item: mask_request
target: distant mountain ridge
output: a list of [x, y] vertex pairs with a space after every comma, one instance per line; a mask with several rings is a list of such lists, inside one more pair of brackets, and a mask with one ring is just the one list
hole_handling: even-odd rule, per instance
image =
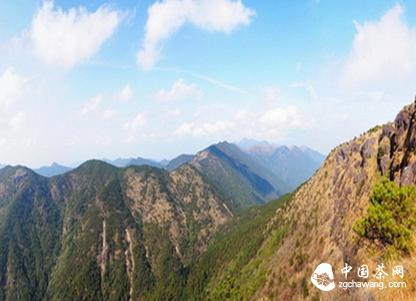
[[264, 140], [262, 141], [260, 141], [252, 139], [245, 138], [240, 141], [236, 142], [233, 143], [247, 150], [255, 146], [262, 145], [270, 146], [274, 147], [278, 147], [281, 145], [273, 144], [272, 144]]
[[139, 157], [135, 158], [120, 158], [113, 160], [107, 159], [105, 158], [101, 160], [116, 167], [127, 167], [133, 165], [146, 165], [160, 168], [164, 168], [165, 165], [161, 163], [151, 159], [147, 159]]
[[295, 188], [288, 185], [272, 172], [257, 162], [248, 154], [236, 145], [226, 142], [222, 142], [211, 146], [195, 155], [189, 163], [194, 166], [221, 190], [229, 194], [232, 199], [236, 202], [236, 207], [240, 209], [265, 203], [282, 195], [294, 189]]
[[166, 163], [165, 168], [169, 171], [173, 171], [178, 168], [182, 165], [187, 163], [193, 159], [194, 155], [191, 155], [183, 154], [169, 161], [166, 160], [165, 163], [167, 162], [167, 165]]
[[322, 154], [321, 153], [310, 148], [306, 146], [301, 146], [300, 148], [302, 151], [303, 152], [316, 162], [319, 164], [322, 164], [325, 160], [327, 156]]
[[[292, 190], [308, 179], [316, 170], [324, 160], [325, 156], [305, 146], [299, 148], [295, 146], [291, 147], [281, 146], [263, 141], [259, 141], [251, 139], [245, 139], [234, 144], [226, 142], [230, 151], [233, 144], [239, 148], [234, 148], [233, 152], [238, 152], [242, 151], [249, 155], [252, 159], [266, 169], [274, 174], [274, 178], [279, 178], [279, 182], [284, 181], [284, 189], [277, 189], [286, 192]], [[183, 154], [171, 160], [163, 160], [159, 162], [155, 160], [140, 157], [134, 158], [119, 158], [112, 160], [104, 158], [103, 161], [116, 167], [122, 167], [147, 165], [167, 170], [171, 172], [183, 165], [188, 163], [197, 155]], [[50, 177], [62, 174], [74, 169], [72, 168], [60, 165], [54, 162], [51, 166], [45, 166], [33, 170], [43, 176]], [[262, 201], [271, 199], [260, 197]], [[0, 169], [6, 166], [0, 164]], [[276, 186], [283, 185], [282, 182]]]
[[50, 166], [45, 166], [32, 170], [34, 171], [40, 175], [47, 177], [52, 177], [58, 175], [60, 175], [73, 169], [73, 168], [68, 167], [60, 165], [55, 162]]
[[305, 147], [302, 149], [296, 146], [289, 147], [283, 146], [278, 147], [267, 145], [257, 145], [245, 151], [263, 166], [271, 171], [275, 174], [291, 187], [296, 188], [312, 176], [320, 166], [325, 157], [317, 152]]

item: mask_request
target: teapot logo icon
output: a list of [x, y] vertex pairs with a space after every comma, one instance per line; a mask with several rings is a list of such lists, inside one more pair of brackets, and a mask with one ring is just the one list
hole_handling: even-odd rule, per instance
[[328, 291], [332, 290], [335, 286], [334, 278], [331, 265], [327, 263], [321, 263], [315, 270], [311, 277], [311, 280], [314, 285], [318, 288], [324, 291]]

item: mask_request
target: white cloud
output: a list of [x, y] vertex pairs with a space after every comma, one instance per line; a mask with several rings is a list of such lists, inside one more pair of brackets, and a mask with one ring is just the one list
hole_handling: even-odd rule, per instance
[[400, 79], [406, 78], [416, 72], [416, 31], [408, 27], [402, 19], [404, 10], [398, 3], [394, 8], [390, 9], [379, 21], [367, 21], [362, 25], [355, 21], [354, 22], [357, 32], [354, 39], [351, 52], [345, 66], [343, 84], [347, 86], [378, 82], [389, 82]]
[[98, 94], [90, 100], [84, 104], [84, 107], [79, 111], [79, 115], [83, 116], [89, 113], [98, 107], [104, 96], [104, 94]]
[[181, 136], [188, 135], [192, 134], [192, 129], [194, 125], [193, 123], [184, 123], [177, 129], [173, 132], [173, 135], [176, 136]]
[[239, 121], [244, 121], [246, 118], [248, 114], [248, 111], [247, 110], [243, 110], [241, 109], [235, 114], [234, 119], [234, 120]]
[[137, 62], [144, 70], [150, 70], [156, 62], [162, 58], [161, 49], [161, 43], [180, 29], [184, 24], [189, 23], [201, 29], [212, 31], [220, 31], [229, 34], [239, 26], [250, 24], [255, 13], [253, 9], [244, 7], [241, 1], [221, 0], [166, 0], [162, 2], [158, 1], [148, 8], [148, 18], [145, 30], [145, 36], [143, 44], [143, 49], [136, 54]]
[[146, 121], [145, 113], [139, 113], [135, 118], [135, 119], [131, 121], [126, 123], [124, 126], [126, 130], [130, 130], [135, 131], [143, 127], [147, 124], [147, 119]]
[[222, 136], [224, 136], [224, 131], [226, 131], [235, 128], [235, 123], [228, 121], [218, 121], [214, 123], [206, 123], [199, 127], [195, 127], [194, 123], [184, 123], [172, 133], [175, 136], [192, 136], [197, 137], [210, 136], [215, 135], [221, 133]]
[[6, 109], [23, 94], [23, 85], [26, 81], [26, 79], [20, 75], [16, 73], [12, 67], [8, 67], [4, 72], [2, 77], [0, 77], [0, 110]]
[[16, 130], [20, 129], [25, 119], [25, 116], [23, 112], [18, 112], [15, 116], [10, 119], [9, 123], [8, 123], [10, 127], [14, 130]]
[[192, 134], [197, 137], [205, 136], [209, 136], [223, 132], [230, 129], [234, 127], [235, 124], [233, 122], [225, 121], [219, 121], [215, 123], [206, 123], [202, 126], [193, 130]]
[[36, 14], [32, 22], [29, 34], [33, 43], [35, 52], [49, 65], [57, 65], [69, 69], [93, 55], [99, 50], [103, 42], [113, 35], [117, 27], [123, 18], [123, 14], [107, 5], [100, 6], [95, 13], [89, 13], [84, 7], [72, 8], [67, 12], [63, 12], [61, 8], [54, 9], [54, 1], [44, 1], [41, 7]]
[[117, 100], [124, 101], [128, 101], [132, 98], [133, 94], [133, 90], [130, 85], [130, 83], [127, 84], [127, 85], [123, 87], [119, 94], [118, 94], [113, 97]]
[[260, 122], [267, 127], [293, 128], [300, 128], [303, 124], [302, 119], [302, 115], [298, 111], [298, 107], [291, 105], [286, 108], [286, 109], [278, 107], [265, 112], [259, 119]]
[[201, 99], [204, 93], [202, 91], [198, 90], [196, 84], [187, 85], [183, 79], [178, 79], [173, 85], [170, 91], [165, 91], [167, 90], [162, 89], [154, 95], [154, 99], [159, 102], [171, 102], [180, 100], [185, 99]]

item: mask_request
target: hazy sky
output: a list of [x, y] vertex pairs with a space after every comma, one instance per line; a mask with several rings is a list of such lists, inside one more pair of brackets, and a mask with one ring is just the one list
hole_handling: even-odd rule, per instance
[[171, 158], [183, 153], [194, 153], [214, 143], [225, 140], [238, 141], [245, 137], [280, 144], [309, 146], [323, 153], [376, 125], [392, 121], [403, 106], [413, 101], [416, 89], [416, 1], [342, 1], [316, 0], [234, 1], [230, 0], [100, 1], [43, 1], [16, 0], [0, 2], [0, 163], [34, 166], [49, 165], [54, 161], [64, 164], [91, 158], [144, 157], [156, 159]]

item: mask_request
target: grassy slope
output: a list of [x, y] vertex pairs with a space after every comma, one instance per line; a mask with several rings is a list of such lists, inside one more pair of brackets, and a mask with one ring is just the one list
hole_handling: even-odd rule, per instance
[[[248, 264], [258, 251], [273, 230], [279, 225], [278, 220], [270, 224], [270, 221], [280, 207], [281, 208], [290, 201], [291, 195], [286, 195], [278, 199], [271, 201], [267, 204], [246, 209], [238, 213], [235, 218], [220, 228], [207, 250], [203, 254], [199, 260], [192, 266], [188, 284], [184, 295], [191, 300], [207, 300], [207, 298], [214, 300], [224, 300], [231, 297], [236, 298], [254, 290], [260, 285], [262, 280], [259, 278], [254, 279], [250, 277], [250, 268], [255, 266], [258, 262], [253, 265]], [[284, 227], [273, 236], [273, 247], [278, 247], [281, 239], [285, 233]], [[237, 282], [242, 283], [243, 279], [252, 279], [243, 287], [237, 285]]]

